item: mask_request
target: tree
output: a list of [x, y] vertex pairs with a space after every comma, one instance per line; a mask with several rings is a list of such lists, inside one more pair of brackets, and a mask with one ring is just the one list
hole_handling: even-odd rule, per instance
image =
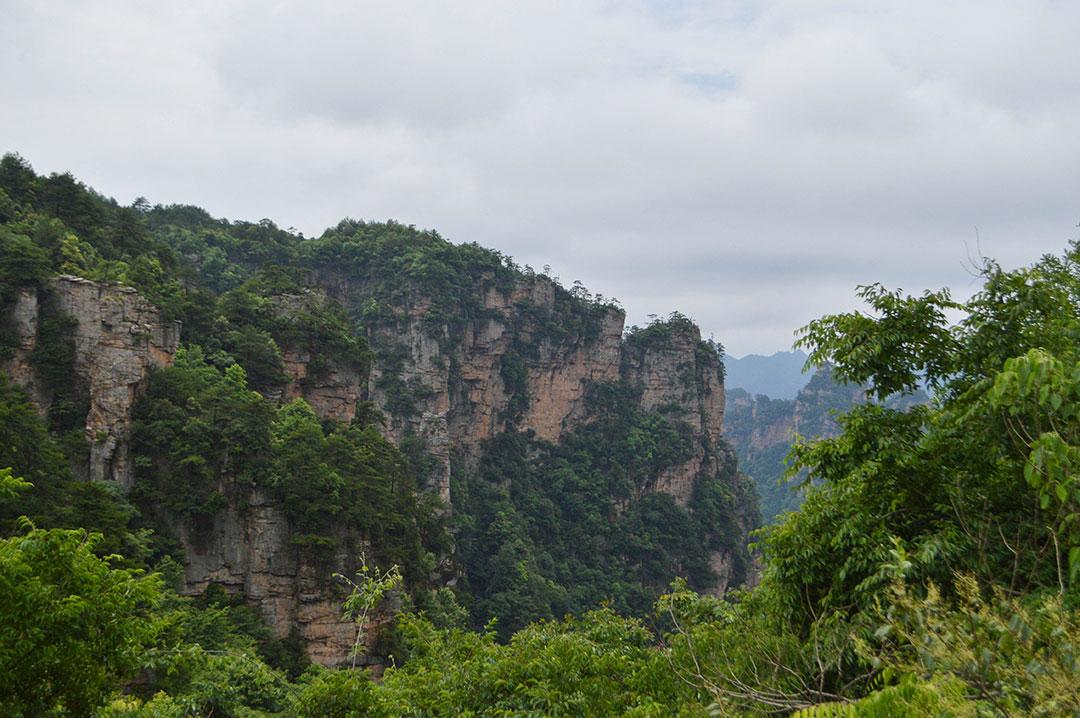
[[356, 637], [351, 652], [352, 668], [355, 668], [357, 659], [363, 652], [368, 634], [368, 618], [390, 592], [399, 589], [402, 583], [402, 576], [397, 564], [385, 570], [368, 566], [365, 557], [361, 555], [361, 565], [352, 579], [340, 574], [335, 574], [336, 578], [345, 583], [352, 589], [344, 604], [343, 617], [356, 623]]
[[153, 625], [148, 616], [161, 599], [162, 584], [158, 575], [145, 575], [139, 570], [113, 568], [111, 559], [98, 557], [93, 551], [102, 536], [79, 530], [30, 528], [25, 534], [0, 541], [0, 676], [0, 705], [5, 715], [30, 717], [51, 713], [76, 716], [88, 715], [123, 681], [131, 678], [140, 665], [141, 654], [153, 639]]

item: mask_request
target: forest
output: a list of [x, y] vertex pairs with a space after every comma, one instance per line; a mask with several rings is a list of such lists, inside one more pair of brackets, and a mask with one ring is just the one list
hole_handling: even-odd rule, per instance
[[[479, 282], [503, 289], [536, 273], [495, 252], [401, 225], [345, 220], [318, 238], [303, 238], [272, 224], [222, 221], [195, 207], [115, 203], [65, 174], [39, 176], [25, 160], [9, 153], [0, 162], [0, 315], [28, 290], [42, 299], [32, 369], [52, 399], [44, 417], [12, 378], [0, 374], [0, 704], [10, 716], [898, 716], [1080, 716], [1080, 709], [1080, 270], [1080, 244], [1012, 271], [985, 260], [978, 293], [962, 302], [944, 290], [912, 296], [872, 283], [857, 289], [865, 310], [822, 317], [799, 330], [798, 346], [839, 382], [865, 387], [869, 399], [838, 417], [835, 436], [794, 445], [788, 471], [803, 482], [804, 502], [743, 542], [738, 474], [731, 451], [709, 446], [716, 470], [698, 475], [685, 505], [647, 488], [698, 450], [678, 412], [640, 405], [640, 389], [624, 381], [598, 382], [586, 398], [590, 420], [553, 443], [515, 429], [525, 407], [510, 402], [477, 462], [450, 484], [452, 514], [427, 490], [432, 460], [420, 436], [389, 441], [384, 427], [414, 412], [426, 389], [389, 372], [379, 377], [392, 417], [363, 401], [350, 422], [321, 419], [304, 399], [274, 398], [285, 373], [282, 346], [309, 347], [318, 373], [392, 366], [395, 348], [378, 339], [401, 320], [401, 303], [412, 287], [424, 287], [427, 323], [462, 327], [492, 312], [472, 291]], [[297, 635], [277, 636], [242, 596], [211, 586], [196, 596], [179, 591], [185, 557], [177, 522], [196, 532], [253, 490], [283, 508], [293, 544], [339, 590], [341, 614], [352, 623], [357, 647], [375, 645], [385, 663], [325, 668], [309, 660]], [[183, 342], [170, 366], [155, 372], [133, 410], [131, 491], [80, 477], [72, 468], [90, 450], [81, 428], [87, 410], [86, 389], [71, 381], [70, 319], [48, 303], [50, 280], [60, 273], [131, 286], [183, 327]], [[611, 301], [558, 286], [554, 314], [529, 305], [530, 330], [553, 341], [595, 342]], [[354, 306], [308, 291], [313, 274], [346, 265], [363, 268], [370, 280]], [[688, 319], [677, 314], [628, 334], [630, 351], [671, 339]], [[730, 557], [734, 588], [719, 593], [711, 554], [724, 548]], [[528, 346], [501, 365], [504, 385], [520, 383]], [[13, 331], [0, 330], [0, 360], [14, 355]], [[694, 348], [706, 364], [722, 349], [704, 342]], [[342, 569], [335, 557], [360, 554], [365, 561]], [[926, 402], [897, 401], [926, 389]]]

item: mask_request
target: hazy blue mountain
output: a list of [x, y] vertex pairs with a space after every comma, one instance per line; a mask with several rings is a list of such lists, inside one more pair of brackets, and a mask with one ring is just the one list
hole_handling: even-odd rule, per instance
[[763, 394], [775, 399], [794, 399], [800, 390], [808, 383], [810, 376], [801, 372], [808, 355], [801, 351], [787, 352], [781, 351], [768, 356], [751, 354], [741, 358], [724, 357], [726, 371], [725, 385], [729, 388], [742, 388], [752, 395]]

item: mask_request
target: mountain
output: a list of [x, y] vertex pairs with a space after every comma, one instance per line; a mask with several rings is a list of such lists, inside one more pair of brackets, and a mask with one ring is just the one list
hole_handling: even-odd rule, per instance
[[808, 382], [808, 376], [802, 371], [808, 356], [801, 351], [788, 352], [780, 351], [768, 356], [750, 354], [741, 358], [725, 357], [726, 383], [729, 387], [743, 389], [752, 395], [761, 394], [777, 399], [794, 400], [797, 394]]
[[838, 383], [833, 379], [831, 370], [827, 367], [815, 372], [805, 387], [800, 390], [794, 399], [773, 399], [763, 394], [753, 395], [742, 389], [728, 390], [725, 435], [734, 447], [739, 460], [740, 469], [753, 479], [759, 496], [763, 521], [770, 522], [783, 512], [796, 509], [802, 502], [802, 492], [783, 478], [787, 468], [786, 459], [796, 435], [809, 439], [835, 436], [839, 430], [835, 417], [865, 399], [865, 393], [860, 386]]
[[[774, 522], [782, 513], [795, 510], [802, 504], [804, 492], [797, 487], [804, 474], [795, 479], [785, 479], [788, 454], [797, 436], [808, 441], [837, 436], [840, 432], [839, 418], [855, 406], [867, 401], [867, 387], [836, 381], [831, 367], [826, 365], [816, 370], [807, 384], [799, 391], [794, 399], [774, 399], [764, 395], [752, 395], [744, 389], [736, 388], [729, 389], [726, 396], [725, 437], [735, 450], [741, 471], [753, 479], [759, 497], [762, 520], [766, 523]], [[909, 394], [892, 396], [883, 403], [890, 409], [905, 410], [930, 400], [921, 389]]]
[[[496, 618], [503, 637], [532, 621], [585, 611], [603, 602], [626, 614], [643, 615], [677, 575], [701, 592], [721, 593], [751, 576], [746, 534], [758, 524], [754, 494], [723, 435], [725, 396], [720, 352], [681, 314], [627, 330], [622, 309], [576, 285], [572, 290], [494, 251], [393, 222], [345, 221], [310, 240], [264, 222], [227, 222], [191, 206], [120, 206], [65, 175], [38, 176], [22, 159], [8, 154], [0, 165], [0, 360], [11, 405], [32, 404], [47, 432], [49, 453], [67, 457], [64, 469], [24, 452], [0, 456], [40, 492], [68, 496], [88, 485], [114, 487], [99, 501], [112, 512], [101, 530], [138, 566], [175, 566], [178, 591], [189, 596], [225, 595], [256, 610], [277, 637], [319, 664], [342, 665], [353, 650], [355, 627], [341, 616], [343, 585], [332, 577], [365, 565], [400, 566], [411, 603], [431, 612], [451, 601], [477, 628]], [[41, 525], [95, 526], [87, 507], [62, 512], [28, 503], [4, 519], [10, 532], [21, 510]], [[386, 635], [372, 629], [360, 660], [377, 663], [393, 650]]]

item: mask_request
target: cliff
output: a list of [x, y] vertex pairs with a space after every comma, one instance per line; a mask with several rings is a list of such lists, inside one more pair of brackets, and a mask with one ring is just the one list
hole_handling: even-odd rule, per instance
[[[8, 310], [5, 370], [26, 388], [57, 433], [76, 427], [86, 439], [86, 455], [72, 457], [89, 479], [114, 481], [137, 494], [144, 517], [182, 549], [184, 593], [198, 594], [215, 583], [255, 604], [279, 636], [298, 635], [313, 660], [329, 665], [346, 661], [354, 629], [339, 616], [343, 594], [328, 576], [356, 568], [360, 553], [379, 549], [381, 535], [330, 519], [324, 535], [306, 535], [297, 523], [298, 507], [285, 502], [272, 463], [244, 470], [233, 449], [204, 445], [221, 456], [169, 454], [168, 442], [184, 442], [187, 432], [227, 431], [220, 416], [208, 424], [189, 413], [216, 399], [156, 398], [164, 413], [189, 411], [188, 418], [164, 423], [170, 434], [139, 449], [146, 485], [137, 484], [130, 439], [134, 408], [154, 369], [170, 366], [181, 341], [203, 344], [211, 367], [245, 363], [261, 392], [275, 407], [303, 398], [329, 426], [373, 426], [406, 454], [404, 459], [390, 457], [386, 471], [413, 473], [424, 492], [440, 498], [443, 516], [481, 529], [457, 534], [469, 546], [441, 549], [424, 577], [415, 557], [411, 581], [458, 585], [475, 595], [474, 620], [481, 624], [503, 603], [484, 603], [496, 589], [481, 579], [497, 556], [470, 548], [496, 529], [483, 522], [511, 510], [531, 561], [549, 586], [571, 586], [578, 562], [606, 561], [600, 581], [574, 598], [555, 591], [522, 621], [582, 609], [609, 594], [608, 579], [638, 586], [623, 610], [644, 610], [676, 574], [690, 572], [698, 588], [719, 593], [747, 578], [746, 532], [757, 523], [752, 501], [723, 437], [724, 387], [719, 353], [684, 316], [626, 332], [621, 309], [470, 245], [458, 246], [406, 231], [407, 245], [375, 256], [383, 264], [425, 252], [455, 263], [452, 274], [433, 276], [429, 264], [413, 276], [395, 276], [373, 260], [307, 257], [298, 284], [274, 275], [223, 293], [201, 314], [183, 304], [191, 328], [171, 320], [133, 289], [69, 276], [55, 277], [44, 290], [21, 290]], [[530, 481], [546, 493], [545, 502], [571, 501], [546, 479], [554, 456], [570, 440], [581, 463], [572, 501], [589, 501], [594, 549], [548, 546], [533, 506], [476, 502], [476, 496], [521, 497]], [[516, 469], [491, 472], [508, 436], [525, 441]], [[312, 252], [372, 251], [370, 243], [332, 237]], [[599, 426], [623, 453], [615, 463], [588, 433]], [[641, 431], [669, 435], [671, 446], [634, 449]], [[595, 400], [606, 389], [626, 398], [614, 414]], [[560, 534], [582, 531], [569, 505]], [[375, 505], [350, 509], [378, 513], [398, 509]], [[653, 562], [648, 547], [670, 540]], [[669, 497], [672, 506], [647, 500], [651, 496]], [[675, 525], [682, 535], [662, 538]]]
[[[133, 483], [128, 437], [134, 401], [152, 369], [169, 365], [181, 339], [179, 322], [163, 321], [160, 311], [129, 287], [95, 282], [61, 274], [42, 290], [21, 290], [7, 320], [14, 336], [12, 356], [4, 363], [4, 371], [26, 389], [42, 415], [49, 415], [63, 395], [79, 394], [83, 399], [76, 411], [86, 416], [80, 421], [88, 448], [85, 466], [76, 467], [93, 480], [111, 480], [128, 489]], [[56, 347], [46, 347], [44, 342], [53, 342]]]
[[655, 490], [671, 495], [680, 506], [687, 506], [692, 494], [695, 480], [701, 472], [717, 472], [719, 460], [716, 452], [721, 449], [725, 403], [723, 368], [718, 353], [703, 345], [698, 328], [687, 320], [678, 317], [659, 333], [660, 324], [631, 334], [623, 345], [621, 366], [624, 380], [641, 389], [640, 407], [645, 411], [662, 411], [673, 420], [689, 426], [692, 432], [693, 458], [679, 465], [666, 469], [657, 480]]

